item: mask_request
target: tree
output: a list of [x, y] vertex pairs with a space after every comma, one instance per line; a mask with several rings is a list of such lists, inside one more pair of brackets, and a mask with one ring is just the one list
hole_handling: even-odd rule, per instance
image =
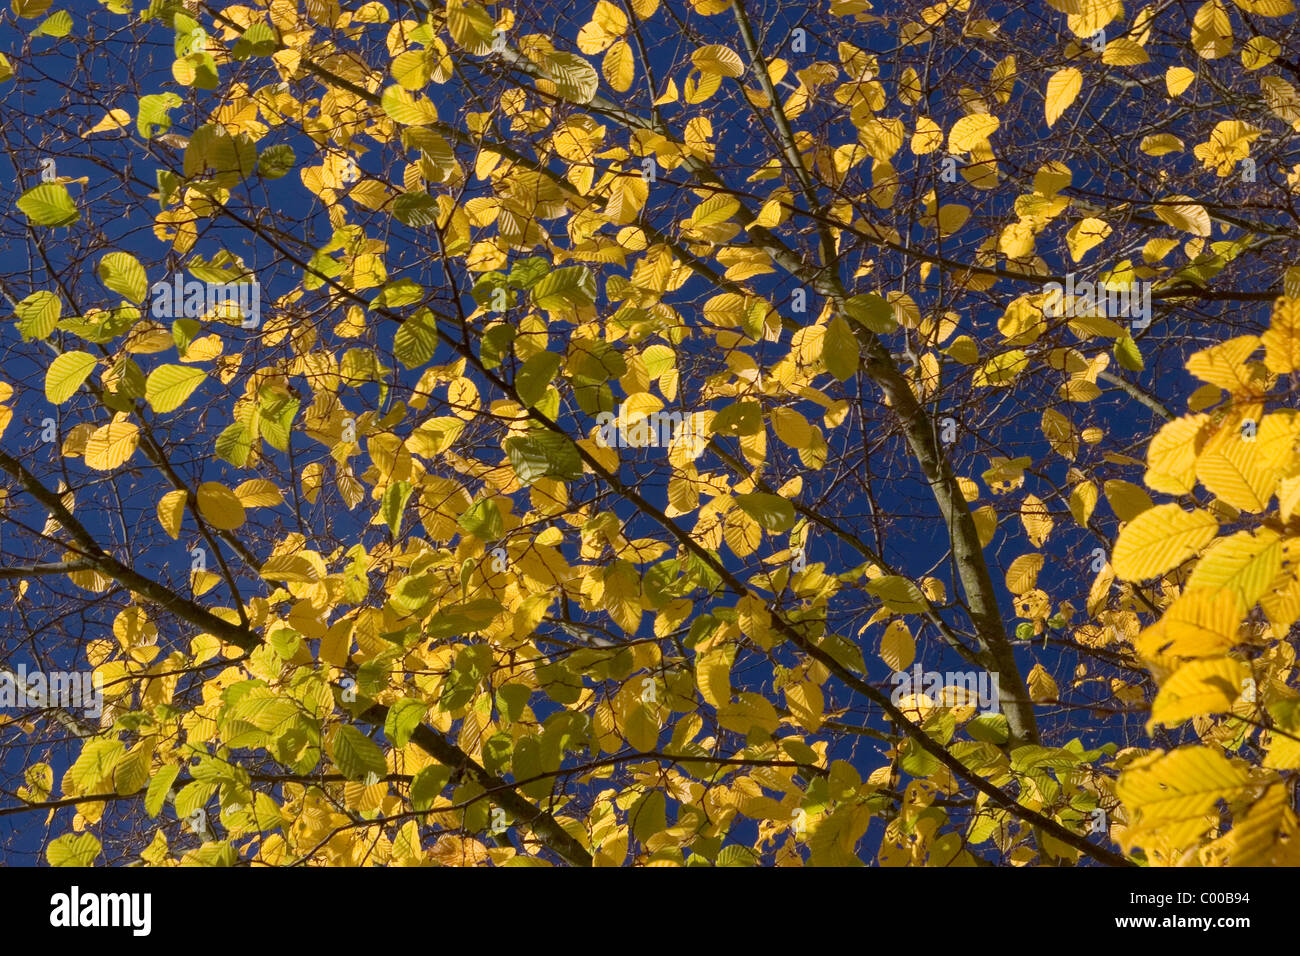
[[283, 0], [232, 6], [105, 0], [89, 15], [16, 0], [8, 19], [24, 32], [4, 50], [5, 144], [20, 190], [2, 227], [10, 256], [0, 466], [7, 478], [0, 546], [10, 690], [7, 857], [60, 863], [341, 864], [1040, 865], [1290, 861], [1295, 733], [1291, 627], [1300, 610], [1290, 538], [1300, 472], [1285, 385], [1296, 368], [1296, 158], [1295, 21], [1290, 0], [1129, 9], [1114, 0], [1064, 0], [984, 11], [966, 3], [599, 0], [593, 4]]

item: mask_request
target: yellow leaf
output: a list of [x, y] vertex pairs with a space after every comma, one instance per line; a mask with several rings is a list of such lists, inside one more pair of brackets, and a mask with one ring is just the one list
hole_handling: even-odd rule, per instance
[[948, 145], [949, 152], [960, 153], [969, 152], [987, 140], [1000, 127], [1000, 121], [994, 115], [983, 113], [975, 113], [963, 117], [956, 122], [949, 132]]
[[1259, 347], [1261, 340], [1252, 334], [1233, 338], [1197, 352], [1188, 358], [1186, 365], [1189, 372], [1201, 379], [1235, 394], [1248, 394], [1255, 390], [1255, 381], [1244, 363]]
[[1295, 6], [1292, 0], [1234, 0], [1237, 6], [1251, 13], [1267, 17], [1281, 17], [1289, 15], [1295, 11]]
[[1211, 232], [1211, 221], [1204, 207], [1192, 201], [1190, 197], [1183, 195], [1175, 195], [1164, 198], [1152, 206], [1157, 217], [1172, 227], [1196, 236], [1207, 237]]
[[731, 690], [729, 674], [734, 654], [734, 644], [721, 647], [710, 647], [696, 655], [695, 668], [696, 681], [701, 697], [711, 706], [717, 709], [726, 705], [730, 700]]
[[1123, 16], [1124, 8], [1122, 0], [1077, 0], [1079, 9], [1077, 13], [1071, 13], [1068, 17], [1068, 25], [1075, 36], [1082, 38], [1091, 37], [1114, 20]]
[[1041, 664], [1036, 664], [1027, 676], [1026, 681], [1031, 700], [1035, 702], [1045, 702], [1059, 700], [1059, 688], [1052, 677]]
[[1132, 844], [1160, 837], [1177, 849], [1192, 844], [1208, 829], [1219, 827], [1216, 806], [1220, 800], [1235, 802], [1252, 786], [1250, 772], [1231, 762], [1216, 749], [1203, 746], [1190, 746], [1136, 761], [1124, 770], [1116, 784], [1116, 794], [1128, 810], [1131, 822], [1127, 837]]
[[319, 580], [320, 576], [312, 562], [300, 554], [275, 555], [266, 561], [259, 570], [262, 577], [268, 580], [281, 581], [291, 583], [313, 583]]
[[617, 92], [625, 92], [631, 88], [635, 70], [635, 65], [632, 50], [626, 41], [618, 40], [606, 52], [602, 62], [602, 72], [609, 86]]
[[1269, 741], [1267, 753], [1261, 765], [1267, 768], [1277, 770], [1295, 770], [1300, 769], [1300, 740], [1276, 732]]
[[1233, 44], [1233, 33], [1231, 23], [1225, 6], [1218, 0], [1211, 0], [1198, 8], [1194, 16], [1191, 34], [1191, 42], [1198, 55], [1207, 59], [1215, 59], [1225, 56], [1231, 52]]
[[1077, 68], [1067, 67], [1056, 72], [1048, 80], [1045, 97], [1045, 112], [1047, 125], [1051, 127], [1074, 101], [1082, 88], [1082, 74]]
[[642, 614], [640, 580], [633, 565], [626, 561], [618, 560], [607, 570], [604, 581], [604, 602], [606, 611], [614, 622], [628, 634], [633, 634], [638, 628]]
[[1139, 145], [1140, 150], [1148, 155], [1155, 157], [1182, 150], [1184, 146], [1182, 140], [1172, 134], [1166, 133], [1144, 136]]
[[1032, 494], [1025, 497], [1020, 513], [1022, 523], [1031, 543], [1036, 547], [1041, 547], [1049, 535], [1054, 525], [1054, 519], [1050, 516], [1044, 503]]
[[1022, 595], [1035, 587], [1038, 574], [1043, 566], [1044, 562], [1043, 555], [1036, 553], [1030, 553], [1018, 557], [1011, 562], [1007, 569], [1005, 577], [1008, 590], [1014, 595]]
[[1287, 374], [1300, 368], [1300, 299], [1283, 297], [1276, 300], [1269, 329], [1259, 338], [1265, 349], [1265, 365], [1270, 371], [1280, 374]]
[[1102, 62], [1107, 65], [1126, 66], [1140, 65], [1149, 62], [1150, 57], [1140, 43], [1125, 37], [1118, 37], [1107, 42], [1102, 57]]
[[1147, 732], [1151, 733], [1157, 725], [1175, 726], [1194, 716], [1227, 712], [1240, 694], [1242, 677], [1249, 672], [1242, 662], [1225, 656], [1194, 660], [1184, 664], [1163, 684], [1152, 706], [1151, 716], [1146, 725]]
[[792, 409], [778, 407], [772, 410], [772, 421], [773, 429], [780, 440], [791, 448], [798, 449], [807, 448], [812, 440], [812, 431], [810, 425], [803, 415]]
[[1255, 532], [1241, 531], [1215, 541], [1204, 553], [1186, 584], [1187, 593], [1198, 589], [1224, 590], [1234, 593], [1242, 609], [1247, 610], [1253, 607], [1275, 579], [1282, 567], [1282, 548], [1280, 535], [1271, 529], [1261, 528]]
[[1235, 410], [1228, 416], [1201, 450], [1196, 463], [1197, 478], [1209, 491], [1237, 509], [1252, 512], [1264, 511], [1276, 487], [1280, 472], [1280, 463], [1265, 454], [1256, 434], [1248, 430], [1258, 429], [1262, 406], [1254, 405]]
[[1122, 521], [1131, 521], [1140, 514], [1153, 506], [1152, 500], [1142, 488], [1130, 482], [1117, 479], [1110, 479], [1103, 486], [1106, 497], [1117, 517]]
[[13, 12], [17, 17], [28, 18], [38, 18], [47, 11], [51, 4], [52, 0], [11, 0], [11, 7]]
[[1190, 69], [1183, 67], [1170, 67], [1166, 72], [1166, 86], [1170, 97], [1179, 96], [1195, 80], [1195, 73]]
[[910, 666], [915, 658], [915, 642], [909, 630], [902, 621], [892, 621], [886, 628], [881, 643], [880, 657], [892, 671], [902, 672]]
[[125, 128], [131, 122], [132, 116], [128, 110], [116, 108], [109, 112], [93, 126], [86, 131], [86, 135]]
[[583, 53], [591, 55], [602, 52], [627, 32], [629, 23], [627, 16], [622, 9], [607, 0], [598, 0], [592, 16], [592, 20], [582, 27], [577, 38], [578, 47]]
[[1236, 593], [1203, 588], [1196, 590], [1188, 590], [1171, 604], [1159, 621], [1142, 631], [1134, 645], [1140, 655], [1150, 660], [1167, 657], [1180, 658], [1217, 657], [1239, 643], [1238, 630], [1242, 609], [1238, 606]]
[[938, 218], [938, 232], [941, 237], [953, 235], [963, 226], [970, 217], [971, 211], [968, 206], [957, 204], [946, 204], [940, 207]]
[[990, 505], [986, 505], [972, 511], [972, 518], [975, 524], [981, 547], [987, 547], [992, 540], [997, 530], [998, 517], [996, 509]]
[[868, 582], [866, 586], [868, 592], [878, 597], [887, 608], [896, 613], [920, 613], [929, 605], [919, 587], [907, 578], [896, 575], [884, 575]]
[[1080, 527], [1087, 527], [1099, 499], [1098, 490], [1092, 482], [1082, 482], [1074, 487], [1071, 491], [1068, 504], [1072, 515]]
[[1276, 60], [1281, 54], [1281, 45], [1271, 38], [1261, 36], [1251, 37], [1243, 47], [1241, 55], [1243, 66], [1248, 70], [1255, 70], [1263, 68]]
[[119, 466], [128, 460], [134, 453], [138, 445], [139, 435], [139, 427], [124, 418], [115, 420], [95, 430], [86, 442], [85, 459], [87, 467], [102, 471], [110, 470]]
[[1067, 244], [1072, 260], [1077, 263], [1087, 251], [1104, 241], [1111, 234], [1112, 230], [1108, 224], [1100, 219], [1089, 217], [1076, 224], [1067, 234]]
[[1145, 484], [1153, 490], [1169, 494], [1189, 494], [1195, 486], [1196, 479], [1197, 437], [1208, 420], [1207, 415], [1199, 414], [1185, 417], [1166, 423], [1152, 440], [1147, 453], [1147, 471], [1144, 477]]
[[221, 576], [211, 571], [201, 570], [192, 570], [190, 577], [192, 591], [195, 596], [201, 596], [221, 582]]
[[494, 21], [482, 5], [476, 2], [461, 0], [447, 0], [447, 27], [454, 41], [473, 55], [482, 56], [490, 52], [493, 38]]
[[1218, 531], [1218, 522], [1210, 512], [1199, 509], [1186, 513], [1176, 504], [1169, 503], [1148, 509], [1129, 522], [1120, 533], [1113, 550], [1112, 565], [1117, 577], [1125, 581], [1143, 580], [1158, 576], [1176, 567], [1210, 542]]
[[824, 696], [820, 686], [810, 681], [804, 681], [798, 683], [786, 685], [785, 690], [786, 702], [791, 713], [802, 727], [811, 732], [817, 731], [821, 724], [824, 710]]
[[920, 155], [928, 154], [940, 148], [943, 142], [943, 132], [941, 127], [928, 117], [922, 116], [917, 119], [915, 129], [910, 141], [910, 147], [913, 153]]
[[222, 530], [234, 530], [241, 526], [245, 519], [244, 507], [235, 493], [221, 483], [215, 482], [205, 482], [198, 488], [197, 503], [201, 516], [215, 528]]
[[1221, 841], [1226, 850], [1226, 865], [1234, 867], [1256, 867], [1261, 866], [1292, 867], [1296, 865], [1296, 847], [1297, 819], [1292, 807], [1291, 788], [1285, 783], [1275, 783], [1270, 785], [1261, 797], [1252, 804], [1249, 811]]
[[178, 539], [188, 493], [183, 489], [178, 489], [166, 493], [160, 498], [157, 508], [158, 521], [171, 538]]
[[272, 482], [261, 479], [252, 479], [242, 483], [233, 490], [235, 494], [245, 508], [254, 507], [273, 507], [283, 503], [283, 497], [280, 491]]
[[737, 78], [745, 73], [744, 63], [736, 52], [723, 45], [707, 45], [696, 50], [692, 55], [692, 62], [701, 73]]

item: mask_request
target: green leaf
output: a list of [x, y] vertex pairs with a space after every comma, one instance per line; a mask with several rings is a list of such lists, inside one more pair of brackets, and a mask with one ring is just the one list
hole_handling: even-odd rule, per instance
[[532, 289], [533, 302], [538, 308], [550, 311], [579, 308], [593, 305], [596, 297], [596, 282], [594, 274], [584, 264], [554, 270], [537, 282]]
[[509, 274], [508, 280], [512, 285], [525, 290], [530, 289], [551, 270], [551, 264], [546, 258], [538, 256], [531, 256], [517, 261], [512, 267]]
[[776, 533], [785, 531], [794, 525], [795, 511], [791, 502], [781, 496], [760, 493], [734, 495], [735, 500], [742, 510], [769, 531]]
[[170, 412], [182, 406], [199, 385], [206, 377], [206, 373], [201, 369], [189, 366], [173, 365], [161, 365], [149, 374], [145, 390], [145, 397], [154, 411], [160, 413]]
[[175, 764], [168, 764], [159, 769], [150, 781], [145, 795], [145, 808], [151, 818], [156, 818], [161, 811], [167, 795], [180, 772], [180, 767]]
[[77, 867], [82, 868], [91, 866], [102, 850], [100, 842], [92, 833], [73, 834], [69, 833], [57, 838], [51, 842], [46, 852], [47, 859], [52, 867]]
[[852, 296], [844, 302], [844, 313], [850, 318], [874, 332], [881, 334], [892, 332], [897, 326], [892, 305], [878, 294], [872, 293]]
[[523, 711], [532, 693], [527, 686], [515, 683], [500, 685], [496, 692], [498, 709], [507, 723], [513, 723], [522, 719]]
[[379, 294], [372, 299], [370, 305], [371, 309], [383, 306], [390, 308], [398, 308], [419, 301], [424, 295], [423, 287], [409, 278], [401, 278], [385, 284]]
[[106, 255], [101, 259], [97, 270], [101, 282], [109, 289], [122, 295], [133, 303], [138, 304], [144, 299], [148, 289], [147, 275], [139, 260], [125, 252], [114, 252]]
[[160, 211], [165, 211], [172, 200], [178, 192], [182, 181], [180, 177], [170, 171], [159, 168], [156, 172], [156, 184]]
[[489, 311], [498, 312], [514, 308], [516, 301], [516, 293], [510, 286], [508, 277], [502, 273], [494, 270], [485, 273], [479, 277], [470, 291], [471, 296], [479, 307]]
[[413, 490], [413, 485], [406, 481], [395, 481], [387, 487], [382, 497], [380, 513], [384, 521], [394, 536], [398, 534], [401, 523], [402, 515]]
[[496, 540], [501, 535], [503, 521], [500, 511], [493, 501], [485, 498], [477, 502], [458, 519], [458, 525], [484, 542]]
[[858, 371], [860, 360], [860, 353], [857, 341], [847, 323], [841, 316], [834, 316], [829, 324], [825, 334], [822, 352], [822, 357], [828, 371], [839, 381], [845, 382]]
[[435, 198], [427, 193], [408, 193], [400, 193], [393, 202], [393, 215], [399, 222], [412, 227], [427, 227], [435, 225], [438, 213], [438, 206]]
[[15, 314], [18, 321], [18, 328], [25, 341], [44, 340], [54, 331], [61, 315], [61, 300], [53, 293], [41, 290], [33, 293], [19, 302], [15, 309]]
[[66, 11], [57, 11], [45, 20], [31, 32], [30, 37], [47, 36], [54, 38], [63, 38], [69, 34], [73, 25], [72, 16]]
[[259, 22], [250, 25], [243, 33], [235, 44], [231, 51], [232, 58], [241, 61], [253, 56], [269, 56], [276, 52], [279, 46], [277, 38], [274, 32], [268, 24]]
[[422, 721], [427, 710], [427, 705], [411, 698], [402, 698], [390, 707], [385, 722], [385, 736], [398, 748], [405, 747], [414, 731]]
[[273, 180], [281, 178], [293, 169], [296, 161], [296, 157], [293, 148], [286, 144], [269, 146], [258, 156], [257, 171], [264, 179]]
[[350, 725], [341, 726], [332, 741], [332, 759], [344, 776], [351, 780], [362, 780], [369, 774], [373, 773], [378, 776], [386, 775], [387, 769], [382, 749], [372, 740]]
[[428, 309], [422, 308], [402, 322], [394, 336], [394, 356], [408, 369], [414, 369], [429, 362], [435, 354], [438, 340], [437, 334], [436, 319]]
[[897, 613], [922, 613], [929, 605], [923, 593], [915, 583], [905, 577], [897, 575], [883, 575], [866, 583], [866, 590], [880, 599], [888, 609]]
[[1145, 367], [1139, 348], [1131, 335], [1126, 335], [1115, 341], [1113, 352], [1120, 365], [1131, 372], [1142, 372]]
[[437, 110], [428, 98], [411, 92], [397, 85], [386, 87], [381, 96], [381, 107], [391, 120], [406, 126], [425, 126], [437, 121]]
[[967, 723], [965, 729], [973, 739], [998, 745], [1006, 743], [1010, 736], [1007, 718], [1001, 714], [983, 714], [974, 718]]
[[548, 352], [541, 352], [534, 355], [525, 362], [518, 372], [514, 383], [517, 394], [526, 407], [533, 407], [545, 396], [549, 383], [559, 368], [563, 358], [559, 354]]
[[80, 220], [80, 214], [65, 186], [58, 183], [43, 183], [26, 191], [17, 202], [17, 206], [33, 224], [48, 227], [61, 227], [70, 225]]
[[95, 356], [79, 351], [69, 351], [61, 354], [55, 358], [47, 370], [45, 384], [45, 392], [47, 400], [57, 405], [67, 401], [80, 387], [96, 364]]
[[716, 866], [721, 867], [756, 867], [761, 863], [757, 854], [749, 847], [737, 844], [733, 844], [723, 848], [717, 857]]
[[564, 480], [576, 480], [582, 476], [582, 462], [575, 446], [566, 437], [547, 431], [537, 430], [526, 435], [507, 439], [505, 445], [508, 458], [516, 474], [523, 483], [530, 484], [543, 477], [552, 477]]
[[162, 94], [151, 94], [140, 98], [137, 116], [137, 129], [140, 135], [146, 139], [152, 138], [155, 125], [163, 134], [172, 127], [168, 111], [181, 105], [183, 101], [179, 95], [170, 92]]
[[486, 369], [491, 370], [499, 367], [510, 350], [511, 345], [516, 337], [516, 331], [514, 326], [504, 323], [490, 327], [483, 335], [480, 341], [480, 357]]
[[425, 767], [416, 774], [411, 783], [410, 796], [412, 807], [418, 811], [425, 811], [431, 808], [435, 799], [447, 785], [450, 779], [451, 768], [440, 764], [434, 764]]
[[99, 314], [94, 321], [87, 321], [81, 317], [71, 317], [61, 320], [57, 327], [95, 344], [106, 344], [131, 328], [140, 317], [140, 310], [134, 306], [123, 304], [123, 306]]
[[225, 428], [216, 439], [215, 450], [218, 457], [222, 460], [237, 467], [244, 467], [247, 463], [252, 447], [252, 438], [246, 426], [240, 422], [235, 422]]
[[213, 182], [230, 186], [236, 185], [255, 171], [258, 159], [255, 143], [247, 134], [232, 136], [222, 125], [209, 123], [196, 129], [191, 135], [185, 151], [182, 170], [185, 176], [192, 178], [204, 178], [206, 172], [210, 169]]
[[763, 429], [763, 417], [762, 408], [757, 402], [745, 400], [724, 408], [715, 415], [710, 425], [712, 433], [735, 437], [756, 434]]
[[257, 409], [261, 435], [269, 445], [282, 452], [288, 452], [292, 423], [300, 406], [300, 399], [265, 385], [259, 392], [259, 403]]
[[77, 759], [67, 772], [68, 779], [72, 782], [77, 795], [95, 793], [95, 788], [110, 780], [115, 767], [125, 754], [126, 750], [122, 742], [114, 738], [93, 738], [87, 741]]
[[221, 249], [216, 252], [209, 261], [198, 255], [194, 255], [186, 264], [186, 268], [192, 276], [204, 282], [238, 285], [255, 282], [252, 272], [227, 250]]
[[196, 810], [203, 809], [218, 788], [218, 783], [210, 781], [193, 781], [180, 789], [176, 794], [173, 808], [178, 818], [183, 820], [192, 816]]
[[173, 341], [179, 354], [184, 354], [188, 349], [190, 344], [202, 329], [201, 325], [196, 319], [182, 318], [172, 322], [172, 329]]

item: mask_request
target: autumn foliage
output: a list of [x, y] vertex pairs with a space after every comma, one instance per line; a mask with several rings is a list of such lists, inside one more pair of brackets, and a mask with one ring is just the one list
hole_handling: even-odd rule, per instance
[[18, 187], [2, 219], [0, 622], [5, 672], [92, 675], [100, 703], [0, 692], [5, 863], [195, 865], [1294, 865], [1300, 717], [1293, 628], [1300, 615], [1300, 419], [1292, 405], [1300, 361], [1296, 21], [1292, 0], [1140, 6], [1109, 0], [766, 3], [747, 0], [151, 2], [62, 10], [49, 0], [13, 0], [0, 34], [1, 139]]

